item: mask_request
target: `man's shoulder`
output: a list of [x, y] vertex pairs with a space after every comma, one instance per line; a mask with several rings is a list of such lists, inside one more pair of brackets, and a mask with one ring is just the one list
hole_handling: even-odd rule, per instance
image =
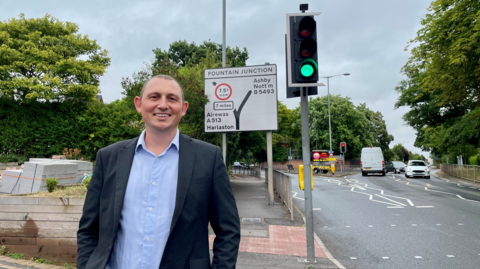
[[218, 147], [218, 146], [212, 144], [198, 139], [192, 138], [189, 136], [182, 133], [181, 132], [181, 136], [185, 139], [192, 142], [198, 149], [205, 150], [211, 150], [215, 151]]
[[131, 139], [120, 141], [105, 147], [99, 150], [103, 153], [107, 153], [105, 154], [116, 152], [127, 147], [136, 145], [137, 141], [138, 141], [138, 137], [136, 137]]

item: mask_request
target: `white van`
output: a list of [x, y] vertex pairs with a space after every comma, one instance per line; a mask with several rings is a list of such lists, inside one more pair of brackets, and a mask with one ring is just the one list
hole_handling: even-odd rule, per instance
[[361, 154], [361, 166], [362, 176], [366, 176], [369, 173], [381, 173], [384, 177], [386, 173], [385, 167], [385, 163], [381, 148], [377, 147], [369, 147], [367, 148], [363, 148]]

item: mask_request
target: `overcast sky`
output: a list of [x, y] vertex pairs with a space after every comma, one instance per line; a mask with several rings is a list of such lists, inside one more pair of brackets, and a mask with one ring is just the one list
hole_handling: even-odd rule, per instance
[[[421, 28], [420, 19], [424, 18], [431, 0], [336, 0], [308, 1], [286, 0], [279, 1], [257, 0], [227, 1], [226, 7], [227, 27], [226, 42], [228, 46], [246, 47], [249, 53], [248, 65], [261, 65], [267, 62], [277, 64], [279, 99], [292, 109], [299, 105], [299, 99], [285, 99], [285, 75], [284, 36], [286, 32], [285, 14], [298, 12], [299, 4], [309, 2], [309, 12], [323, 12], [317, 19], [319, 76], [329, 76], [349, 72], [350, 76], [341, 76], [330, 79], [330, 93], [350, 97], [354, 104], [366, 103], [369, 109], [382, 112], [387, 124], [388, 132], [396, 138], [390, 145], [401, 143], [412, 152], [421, 153], [420, 149], [414, 147], [415, 131], [401, 120], [406, 108], [394, 110], [394, 104], [399, 95], [393, 89], [404, 77], [399, 72], [411, 54], [404, 50], [408, 41], [416, 37], [416, 32]], [[152, 49], [159, 48], [166, 50], [171, 43], [180, 40], [200, 44], [207, 40], [222, 44], [222, 0], [185, 0], [165, 1], [139, 0], [135, 1], [117, 0], [50, 1], [2, 0], [0, 4], [0, 20], [5, 21], [11, 18], [17, 18], [21, 12], [28, 18], [42, 17], [47, 13], [60, 20], [73, 22], [79, 25], [80, 33], [96, 40], [102, 48], [107, 49], [112, 60], [111, 65], [101, 80], [100, 88], [105, 102], [111, 102], [122, 97], [121, 79], [141, 70], [143, 63], [152, 61], [154, 57]], [[319, 89], [319, 96], [327, 94], [327, 88], [323, 87]], [[320, 81], [326, 83], [326, 78]], [[423, 153], [427, 158], [429, 153]]]

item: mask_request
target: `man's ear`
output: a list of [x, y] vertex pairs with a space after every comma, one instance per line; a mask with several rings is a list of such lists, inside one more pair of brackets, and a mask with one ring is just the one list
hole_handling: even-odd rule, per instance
[[189, 104], [188, 103], [187, 101], [184, 101], [182, 108], [182, 117], [185, 115], [188, 109]]
[[138, 113], [141, 113], [141, 105], [142, 101], [141, 101], [140, 97], [136, 96], [134, 100], [134, 102], [136, 109]]

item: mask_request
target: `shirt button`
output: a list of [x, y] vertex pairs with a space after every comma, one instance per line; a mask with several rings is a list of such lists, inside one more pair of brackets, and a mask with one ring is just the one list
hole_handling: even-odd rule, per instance
[[152, 181], [152, 185], [155, 185], [157, 183], [153, 182]]
[[154, 209], [150, 208], [149, 207], [149, 211], [152, 211]]
[[148, 237], [147, 236], [146, 241], [150, 241], [150, 238]]

